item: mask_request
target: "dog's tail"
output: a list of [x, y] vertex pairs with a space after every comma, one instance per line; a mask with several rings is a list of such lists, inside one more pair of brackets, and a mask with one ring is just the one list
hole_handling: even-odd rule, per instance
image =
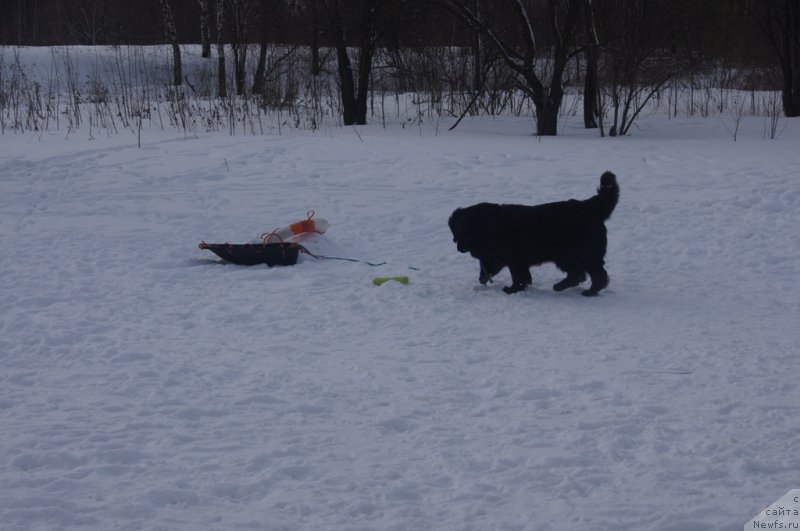
[[614, 173], [607, 171], [602, 174], [600, 181], [600, 185], [597, 190], [597, 195], [589, 199], [597, 215], [603, 220], [609, 219], [617, 204], [619, 197], [619, 187]]

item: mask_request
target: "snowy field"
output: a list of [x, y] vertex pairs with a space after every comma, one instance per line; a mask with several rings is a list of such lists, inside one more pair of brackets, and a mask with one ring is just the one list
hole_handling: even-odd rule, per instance
[[[571, 122], [559, 137], [536, 139], [530, 119], [468, 120], [451, 133], [443, 126], [335, 128], [252, 137], [221, 135], [189, 138], [153, 131], [143, 133], [141, 149], [134, 134], [2, 135], [0, 141], [0, 530], [652, 530], [693, 531], [741, 529], [747, 520], [800, 483], [800, 283], [799, 279], [800, 122], [790, 121], [778, 140], [763, 140], [763, 118], [745, 118], [735, 143], [719, 118], [673, 120], [646, 116], [630, 138], [603, 139]], [[509, 297], [500, 290], [510, 278], [505, 270], [493, 285], [480, 286], [476, 260], [457, 252], [446, 223], [452, 209], [481, 201], [536, 203], [592, 195], [603, 170], [615, 171], [621, 187], [621, 200], [608, 225], [610, 287], [592, 300], [575, 289], [556, 294], [550, 287], [563, 276], [551, 265], [533, 269], [533, 289]], [[303, 257], [294, 268], [226, 266], [198, 242], [245, 242], [304, 217], [309, 209], [332, 223], [328, 232], [302, 242], [314, 253], [379, 262], [384, 266]], [[373, 286], [372, 277], [407, 274], [411, 283]]]

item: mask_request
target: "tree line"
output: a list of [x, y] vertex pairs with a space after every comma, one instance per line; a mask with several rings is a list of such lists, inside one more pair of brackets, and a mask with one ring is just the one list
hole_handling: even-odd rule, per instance
[[[438, 77], [449, 68], [447, 54], [455, 50], [466, 65], [457, 78], [447, 81], [468, 96], [463, 113], [476, 112], [496, 104], [497, 90], [520, 91], [534, 106], [537, 134], [555, 135], [565, 92], [572, 86], [581, 89], [584, 125], [613, 135], [625, 135], [649, 100], [662, 97], [663, 88], [675, 79], [709, 75], [723, 71], [742, 90], [780, 90], [783, 114], [788, 117], [800, 116], [800, 2], [794, 0], [506, 0], [136, 0], [0, 0], [0, 43], [7, 45], [121, 45], [170, 44], [173, 50], [172, 83], [179, 86], [186, 80], [181, 70], [181, 44], [201, 44], [203, 56], [217, 61], [217, 96], [225, 97], [231, 88], [238, 94], [263, 92], [268, 59], [267, 48], [277, 42], [309, 51], [309, 76], [321, 75], [323, 53], [334, 53], [342, 119], [346, 125], [367, 123], [368, 101], [377, 56], [381, 56], [380, 68], [390, 68], [398, 90], [413, 90], [425, 76]], [[249, 53], [258, 53], [255, 70], [249, 85], [245, 70]], [[225, 49], [233, 53], [233, 86], [228, 88]]]

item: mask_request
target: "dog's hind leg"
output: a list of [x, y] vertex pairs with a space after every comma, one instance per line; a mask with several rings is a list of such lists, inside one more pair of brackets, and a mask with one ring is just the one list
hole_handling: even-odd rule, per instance
[[586, 271], [589, 275], [591, 279], [591, 285], [589, 289], [583, 291], [581, 295], [588, 296], [595, 296], [603, 289], [607, 287], [609, 283], [609, 277], [603, 266], [603, 262], [601, 261], [598, 263], [594, 263], [586, 267]]
[[532, 284], [532, 277], [528, 266], [526, 265], [514, 264], [516, 265], [509, 265], [509, 269], [512, 277], [512, 285], [504, 287], [503, 291], [508, 294], [512, 294], [523, 290], [528, 286]]
[[563, 291], [568, 288], [573, 288], [585, 280], [586, 280], [586, 275], [583, 271], [579, 271], [575, 272], [570, 271], [565, 279], [559, 282], [553, 283], [553, 290], [558, 291]]
[[586, 280], [586, 274], [579, 266], [562, 264], [556, 263], [556, 266], [567, 273], [567, 278], [566, 278], [560, 282], [556, 282], [553, 286], [554, 291], [563, 291], [568, 288], [573, 288], [585, 280]]

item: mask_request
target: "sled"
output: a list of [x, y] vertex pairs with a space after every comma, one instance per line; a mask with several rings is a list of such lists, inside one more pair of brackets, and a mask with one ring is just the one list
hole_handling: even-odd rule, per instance
[[254, 243], [236, 244], [224, 243], [220, 244], [214, 243], [207, 243], [203, 241], [199, 245], [200, 249], [209, 250], [225, 261], [235, 264], [249, 266], [263, 264], [270, 266], [289, 266], [297, 263], [301, 246], [290, 242], [268, 243]]
[[245, 265], [249, 266], [263, 264], [270, 266], [279, 266], [296, 265], [300, 251], [317, 258], [299, 243], [291, 242], [286, 240], [309, 233], [323, 234], [329, 228], [329, 223], [321, 218], [314, 219], [314, 210], [308, 210], [307, 219], [293, 223], [286, 227], [262, 234], [260, 243], [231, 244], [226, 242], [222, 244], [201, 242], [198, 248], [211, 251], [224, 260], [239, 265]]

